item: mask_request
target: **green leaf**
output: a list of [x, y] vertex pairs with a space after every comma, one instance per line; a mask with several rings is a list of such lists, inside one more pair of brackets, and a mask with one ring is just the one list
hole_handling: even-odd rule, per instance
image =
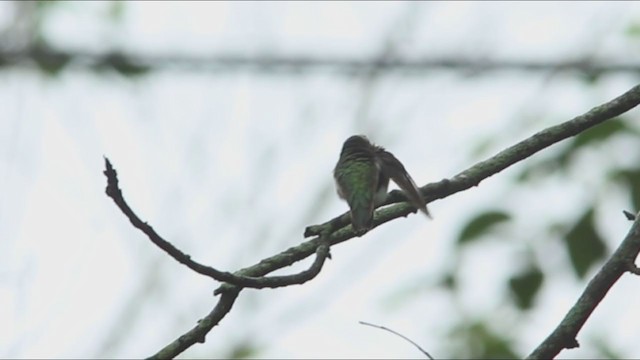
[[103, 63], [98, 64], [98, 68], [102, 69], [106, 68], [110, 68], [125, 76], [139, 76], [145, 74], [152, 69], [149, 66], [141, 64], [130, 58], [120, 53], [114, 52], [115, 53], [108, 54], [102, 62]]
[[590, 340], [591, 345], [598, 351], [599, 355], [593, 356], [598, 358], [615, 359], [625, 359], [630, 357], [624, 355], [620, 351], [620, 350], [615, 348], [610, 342], [610, 340], [605, 340], [602, 336], [598, 336]]
[[537, 266], [532, 266], [521, 273], [514, 276], [509, 280], [509, 287], [515, 302], [516, 306], [522, 310], [527, 310], [531, 308], [535, 298], [542, 285], [544, 279], [544, 275]]
[[114, 22], [118, 22], [122, 20], [124, 14], [125, 6], [127, 5], [126, 2], [120, 1], [114, 1], [109, 3], [108, 12], [108, 16], [110, 20]]
[[597, 126], [582, 132], [575, 137], [572, 143], [572, 148], [576, 149], [596, 143], [605, 141], [618, 134], [626, 132], [634, 133], [634, 130], [627, 126], [625, 121], [620, 118], [616, 118], [607, 121]]
[[255, 358], [259, 354], [259, 350], [257, 346], [253, 343], [249, 341], [242, 341], [242, 342], [235, 344], [231, 349], [228, 354], [225, 358], [234, 359], [246, 359]]
[[447, 273], [443, 275], [439, 283], [439, 285], [443, 287], [448, 290], [452, 291], [456, 290], [458, 282], [457, 277], [453, 272], [447, 272]]
[[626, 121], [621, 118], [616, 118], [605, 122], [597, 126], [582, 132], [574, 137], [571, 142], [562, 147], [557, 150], [555, 156], [539, 161], [528, 164], [515, 179], [519, 182], [524, 182], [540, 178], [546, 178], [548, 174], [560, 171], [565, 171], [570, 168], [570, 163], [578, 151], [585, 147], [594, 145], [600, 142], [608, 141], [615, 136], [624, 133], [637, 134], [637, 131], [627, 125]]
[[497, 333], [490, 328], [488, 323], [484, 321], [476, 321], [469, 323], [463, 323], [455, 326], [451, 333], [451, 337], [456, 345], [449, 356], [452, 358], [493, 359], [515, 359], [520, 357], [513, 349], [513, 341], [508, 338], [509, 334], [503, 334]]
[[48, 0], [44, 1], [42, 0], [38, 0], [40, 1], [36, 1], [36, 9], [40, 10], [43, 9], [51, 8], [52, 7], [57, 6], [63, 3], [63, 1], [55, 0]]
[[58, 74], [70, 61], [70, 55], [50, 49], [47, 45], [41, 44], [30, 49], [32, 57], [40, 69], [47, 74], [53, 76]]
[[510, 215], [502, 211], [489, 211], [479, 215], [468, 222], [461, 232], [457, 239], [458, 244], [464, 244], [476, 240], [482, 236], [491, 232], [497, 225], [510, 219]]
[[628, 36], [635, 37], [640, 37], [640, 23], [635, 22], [627, 26], [626, 33]]
[[569, 232], [565, 236], [565, 241], [572, 265], [576, 274], [579, 278], [583, 278], [591, 266], [606, 256], [606, 244], [596, 230], [593, 216], [595, 211], [591, 208], [583, 214], [583, 215]]
[[629, 188], [632, 203], [634, 208], [633, 209], [634, 212], [640, 209], [640, 167], [635, 169], [627, 170], [621, 170], [614, 173], [612, 177], [617, 181], [621, 182]]

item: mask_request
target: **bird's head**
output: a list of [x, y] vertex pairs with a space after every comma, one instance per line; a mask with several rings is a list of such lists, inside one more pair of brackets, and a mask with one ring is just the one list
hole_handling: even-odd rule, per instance
[[342, 153], [356, 151], [361, 151], [367, 149], [369, 149], [372, 145], [368, 138], [363, 135], [353, 135], [348, 138], [344, 143], [342, 149]]

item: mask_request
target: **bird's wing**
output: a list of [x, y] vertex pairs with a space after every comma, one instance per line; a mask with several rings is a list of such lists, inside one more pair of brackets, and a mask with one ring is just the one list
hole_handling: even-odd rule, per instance
[[421, 195], [417, 186], [400, 161], [391, 153], [381, 148], [376, 151], [376, 158], [380, 165], [381, 170], [399, 186], [405, 193], [412, 204], [430, 218], [431, 216], [427, 209], [425, 200]]

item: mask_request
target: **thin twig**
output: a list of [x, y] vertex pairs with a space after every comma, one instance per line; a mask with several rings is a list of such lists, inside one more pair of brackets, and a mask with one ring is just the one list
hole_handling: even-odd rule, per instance
[[362, 321], [359, 321], [360, 324], [369, 326], [390, 332], [404, 339], [412, 344], [417, 348], [430, 359], [433, 360], [435, 359], [425, 350], [419, 345], [413, 341], [409, 338], [395, 331], [384, 326], [377, 325], [370, 323]]

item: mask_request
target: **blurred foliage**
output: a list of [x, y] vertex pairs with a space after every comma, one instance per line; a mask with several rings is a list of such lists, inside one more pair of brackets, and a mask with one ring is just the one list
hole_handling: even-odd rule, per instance
[[594, 209], [590, 207], [582, 216], [565, 236], [565, 241], [572, 265], [575, 272], [579, 278], [584, 278], [590, 267], [604, 259], [607, 249], [605, 241], [599, 235], [594, 223]]
[[627, 26], [626, 31], [626, 35], [633, 38], [640, 37], [640, 22], [633, 22]]
[[494, 230], [496, 226], [510, 219], [510, 215], [508, 213], [501, 211], [491, 210], [479, 214], [468, 222], [463, 228], [460, 233], [457, 240], [458, 244], [465, 244], [476, 240], [489, 233]]
[[[555, 173], [568, 177], [572, 163], [580, 151], [604, 143], [615, 141], [617, 137], [624, 135], [638, 136], [638, 131], [627, 124], [631, 121], [623, 117], [617, 117], [560, 143], [551, 150], [544, 152], [544, 160], [528, 159], [524, 161], [522, 170], [514, 180], [523, 188], [534, 180]], [[500, 328], [495, 319], [488, 318], [480, 320], [466, 319], [452, 325], [447, 339], [456, 344], [445, 357], [498, 359], [519, 357], [514, 348], [513, 329], [506, 327]], [[586, 210], [577, 219], [560, 225], [567, 230], [563, 238], [571, 267], [579, 279], [583, 280], [590, 269], [605, 258], [607, 251], [606, 243], [599, 234], [594, 214], [597, 204], [593, 203], [586, 206]], [[29, 49], [38, 69], [45, 74], [55, 76], [73, 63], [70, 54], [51, 48], [42, 30], [42, 21], [56, 8], [70, 3], [62, 1], [38, 1], [34, 2], [16, 2], [16, 6], [28, 6], [29, 28], [25, 35], [25, 48]], [[531, 262], [526, 267], [506, 276], [507, 294], [520, 315], [534, 307], [536, 298], [552, 274], [545, 274], [539, 266]], [[474, 243], [494, 233], [501, 227], [507, 228], [512, 217], [510, 211], [490, 209], [491, 204], [462, 225], [457, 237], [454, 251], [462, 253], [468, 244]], [[151, 67], [121, 54], [112, 50], [93, 66], [98, 71], [114, 71], [126, 77], [142, 76], [151, 72]], [[616, 168], [609, 171], [609, 179], [627, 188], [634, 212], [640, 209], [640, 167], [629, 169]], [[247, 358], [256, 357], [260, 350], [249, 339], [233, 345], [226, 358]], [[105, 17], [115, 23], [123, 18], [127, 2], [111, 1], [105, 9]], [[453, 294], [458, 294], [457, 263], [443, 275], [440, 284]], [[595, 345], [602, 354], [610, 359], [622, 357], [604, 341], [596, 341]], [[584, 86], [597, 86], [602, 77], [601, 73], [584, 73], [578, 73], [585, 81]], [[484, 153], [493, 146], [493, 139], [484, 139], [476, 144], [474, 154]], [[636, 39], [640, 38], [640, 22], [635, 22], [626, 27], [626, 35]], [[510, 238], [514, 244], [519, 242], [516, 231], [510, 231]], [[551, 239], [555, 235], [550, 225], [546, 230]], [[6, 59], [0, 58], [0, 67], [9, 63]], [[416, 291], [406, 296], [419, 296], [420, 292]], [[573, 177], [570, 181], [581, 181]], [[421, 285], [415, 289], [424, 289]]]
[[[623, 138], [638, 137], [638, 130], [631, 125], [630, 114], [607, 121], [564, 141], [553, 149], [544, 153], [541, 161], [534, 158], [525, 160], [521, 171], [514, 179], [514, 191], [528, 186], [537, 180], [546, 178], [551, 174], [567, 178], [565, 184], [584, 183], [574, 165], [582, 151], [592, 151], [595, 146], [604, 147]], [[600, 234], [595, 215], [600, 202], [607, 198], [593, 196], [580, 215], [573, 219], [557, 221], [540, 230], [543, 237], [554, 239], [561, 238], [567, 251], [569, 267], [580, 281], [585, 281], [588, 273], [603, 262], [608, 254], [607, 244]], [[461, 357], [484, 358], [515, 358], [509, 339], [515, 325], [507, 324], [500, 325], [496, 322], [490, 319], [465, 326], [460, 324], [452, 334], [465, 344], [465, 349], [450, 355]], [[519, 314], [534, 309], [537, 296], [544, 291], [546, 276], [541, 267], [533, 262], [531, 257], [526, 268], [516, 271], [507, 277], [508, 294]], [[603, 161], [602, 182], [597, 184], [588, 183], [593, 193], [598, 195], [612, 181], [616, 182], [626, 190], [634, 212], [640, 209], [640, 167], [624, 168], [614, 162]], [[463, 251], [463, 245], [477, 240], [494, 231], [496, 226], [502, 224], [513, 216], [509, 210], [497, 211], [489, 207], [480, 211], [477, 215], [462, 225], [462, 229], [456, 240], [458, 251]], [[456, 271], [444, 273], [440, 285], [454, 293], [460, 290], [457, 286]], [[594, 345], [599, 353], [611, 358], [620, 358], [620, 354], [602, 339]], [[640, 148], [628, 148], [629, 153], [620, 155], [636, 156], [640, 152]], [[510, 239], [518, 241], [518, 231], [509, 231]], [[487, 143], [481, 143], [482, 148], [487, 147]], [[549, 201], [561, 201], [559, 198]], [[490, 324], [494, 330], [489, 330]], [[506, 192], [505, 197], [511, 196]]]
[[42, 10], [45, 10], [52, 7], [57, 6], [64, 3], [64, 1], [56, 0], [37, 0], [39, 1], [35, 1], [36, 7]]
[[126, 2], [122, 1], [111, 1], [107, 10], [108, 18], [114, 22], [118, 22], [118, 21], [122, 20], [123, 16], [125, 12]]
[[124, 76], [131, 77], [139, 76], [147, 74], [151, 69], [149, 66], [140, 64], [118, 52], [113, 52], [104, 57], [102, 61], [97, 66], [98, 69], [103, 70], [113, 70]]
[[520, 174], [517, 179], [522, 182], [529, 181], [539, 177], [543, 177], [553, 172], [559, 171], [566, 174], [570, 164], [579, 150], [610, 140], [621, 134], [626, 134], [639, 135], [635, 129], [628, 126], [625, 119], [621, 117], [617, 117], [585, 131], [570, 139], [566, 140], [561, 144], [564, 146], [551, 157], [544, 160], [528, 164]]
[[615, 136], [624, 133], [631, 133], [638, 134], [635, 130], [627, 125], [625, 119], [621, 117], [618, 117], [607, 121], [595, 127], [582, 132], [574, 137], [570, 143], [569, 152], [577, 150], [583, 147], [592, 145], [593, 144], [606, 141], [613, 138]]
[[460, 324], [453, 328], [450, 334], [451, 338], [455, 340], [455, 345], [448, 357], [453, 358], [495, 359], [515, 359], [520, 357], [514, 350], [512, 346], [513, 342], [507, 335], [495, 332], [489, 328], [490, 321], [481, 320], [475, 322]]
[[445, 274], [441, 279], [439, 283], [439, 285], [443, 287], [448, 290], [456, 290], [458, 283], [456, 276], [453, 272], [449, 271], [445, 273]]
[[57, 52], [50, 49], [45, 45], [40, 46], [32, 47], [31, 52], [40, 70], [46, 74], [52, 76], [58, 75], [61, 70], [69, 63], [70, 59], [69, 55], [61, 52]]
[[629, 189], [631, 200], [633, 207], [632, 213], [634, 213], [640, 209], [640, 168], [634, 168], [632, 169], [616, 169], [612, 174], [612, 179], [619, 182], [624, 186]]
[[536, 266], [531, 265], [529, 268], [522, 272], [511, 277], [509, 281], [509, 288], [513, 297], [517, 307], [522, 310], [529, 310], [533, 305], [535, 298], [543, 283], [544, 279], [544, 275], [540, 269]]
[[[541, 157], [528, 159], [523, 162], [521, 170], [513, 180], [519, 185], [511, 190], [505, 190], [505, 198], [510, 196], [509, 191], [515, 192], [551, 175], [563, 178], [568, 183], [584, 183], [574, 165], [582, 151], [593, 151], [594, 147], [603, 147], [618, 140], [638, 137], [638, 129], [631, 126], [630, 113], [624, 116], [612, 119], [579, 134], [544, 152]], [[540, 235], [536, 238], [561, 239], [566, 250], [568, 266], [580, 281], [586, 281], [587, 274], [604, 261], [608, 253], [607, 244], [600, 234], [595, 216], [600, 198], [593, 196], [585, 206], [580, 215], [573, 219], [556, 221], [539, 229]], [[517, 323], [501, 324], [489, 319], [472, 322], [463, 319], [450, 334], [462, 343], [462, 349], [456, 348], [449, 356], [471, 358], [515, 358], [513, 344], [510, 339]], [[513, 216], [510, 210], [497, 210], [490, 208], [496, 204], [487, 204], [487, 207], [461, 225], [461, 229], [456, 239], [455, 252], [464, 252], [465, 245], [484, 238], [501, 226], [513, 244], [504, 243], [515, 248], [521, 244], [524, 236], [508, 222]], [[535, 262], [535, 257], [530, 257], [524, 269], [516, 270], [506, 277], [507, 294], [514, 305], [516, 318], [535, 308], [536, 297], [544, 290], [544, 285], [552, 274], [545, 272], [545, 268]], [[612, 180], [625, 188], [635, 213], [640, 208], [640, 167], [624, 168], [605, 159], [601, 165], [603, 177], [600, 183], [588, 185], [594, 194], [605, 192]], [[439, 285], [455, 294], [463, 290], [458, 287], [457, 270], [444, 271]], [[594, 344], [596, 351], [610, 358], [619, 358], [620, 354], [604, 341]], [[636, 156], [640, 151], [638, 147], [628, 149], [628, 156]], [[486, 141], [479, 140], [479, 148], [487, 148]], [[595, 85], [600, 78], [593, 78], [589, 86]], [[535, 249], [542, 244], [534, 242], [530, 245]], [[550, 201], [563, 201], [560, 199], [550, 199]]]
[[[75, 4], [64, 1], [20, 1], [12, 3], [21, 17], [26, 29], [12, 35], [20, 39], [12, 39], [14, 43], [25, 52], [25, 56], [14, 58], [12, 56], [0, 58], [0, 67], [11, 65], [20, 62], [33, 62], [41, 72], [50, 76], [57, 76], [78, 58], [82, 58], [83, 54], [70, 52], [63, 48], [53, 47], [43, 30], [43, 25], [52, 12], [63, 7], [70, 7]], [[147, 74], [151, 70], [151, 66], [142, 64], [134, 58], [129, 57], [118, 51], [109, 51], [104, 56], [99, 56], [92, 66], [97, 71], [114, 71], [121, 75], [131, 78]], [[106, 19], [111, 21], [115, 26], [123, 17], [127, 2], [115, 1], [104, 3], [103, 13]], [[87, 59], [79, 59], [86, 62]]]
[[233, 347], [224, 358], [231, 359], [247, 359], [254, 358], [258, 355], [259, 351], [258, 347], [250, 340], [246, 340], [233, 345]]
[[595, 337], [597, 338], [590, 339], [590, 341], [600, 354], [599, 358], [604, 358], [613, 360], [618, 359], [623, 359], [627, 358], [616, 350], [601, 337]]

